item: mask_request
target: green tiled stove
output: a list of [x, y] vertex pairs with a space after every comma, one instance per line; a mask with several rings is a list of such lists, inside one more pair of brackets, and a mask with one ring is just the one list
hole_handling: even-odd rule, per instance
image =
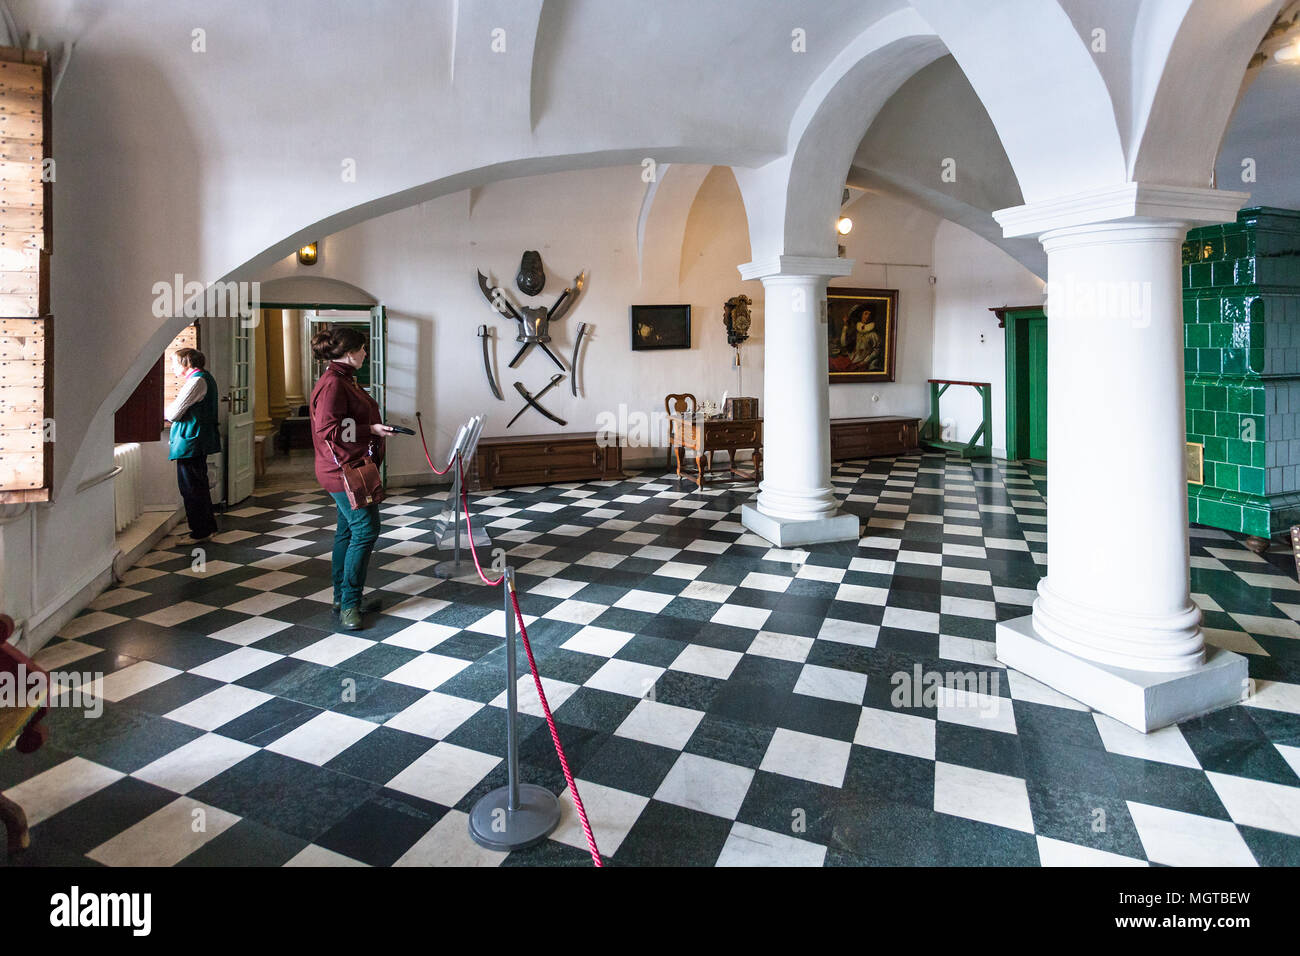
[[1266, 539], [1300, 521], [1300, 212], [1255, 206], [1239, 212], [1236, 223], [1191, 229], [1183, 248], [1183, 296], [1185, 347], [1186, 418], [1190, 480], [1195, 478], [1196, 445], [1203, 448], [1203, 483], [1188, 483], [1189, 521], [1252, 536], [1247, 544], [1262, 552], [1267, 546]]

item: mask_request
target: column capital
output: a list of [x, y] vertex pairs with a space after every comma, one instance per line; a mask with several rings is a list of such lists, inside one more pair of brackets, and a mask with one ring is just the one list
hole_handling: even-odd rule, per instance
[[764, 279], [777, 276], [796, 276], [831, 277], [846, 276], [852, 273], [854, 260], [841, 258], [776, 255], [759, 259], [737, 267], [743, 280]]
[[1136, 218], [1181, 222], [1187, 227], [1234, 221], [1237, 212], [1249, 199], [1249, 193], [1204, 188], [1129, 182], [996, 211], [992, 215], [1003, 229], [1005, 238], [1040, 235], [1046, 231], [1075, 226]]

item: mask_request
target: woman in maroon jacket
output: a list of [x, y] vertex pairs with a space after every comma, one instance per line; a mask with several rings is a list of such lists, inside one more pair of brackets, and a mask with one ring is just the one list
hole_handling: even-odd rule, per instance
[[355, 381], [355, 372], [366, 361], [366, 336], [355, 327], [333, 326], [318, 332], [312, 339], [312, 351], [318, 359], [330, 361], [314, 387], [310, 402], [316, 478], [336, 502], [338, 518], [332, 560], [335, 611], [339, 611], [341, 626], [352, 631], [362, 627], [362, 613], [379, 609], [379, 599], [362, 600], [369, 559], [380, 530], [379, 504], [357, 509], [350, 507], [342, 479], [342, 465], [368, 457], [378, 465], [384, 460], [385, 437], [393, 431], [381, 423], [379, 405]]

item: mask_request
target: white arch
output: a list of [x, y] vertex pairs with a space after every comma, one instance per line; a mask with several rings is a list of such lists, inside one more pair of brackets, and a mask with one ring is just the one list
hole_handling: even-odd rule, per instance
[[648, 184], [638, 216], [637, 243], [639, 278], [643, 282], [648, 275], [657, 275], [674, 285], [678, 282], [682, 247], [688, 218], [698, 192], [712, 167], [700, 164], [672, 164], [658, 167], [657, 179]]
[[1090, 51], [1059, 4], [1050, 0], [1001, 0], [997, 3], [954, 3], [949, 0], [912, 0], [913, 6], [940, 35], [976, 91], [997, 130], [1027, 203], [1124, 182], [1126, 175], [1125, 159], [1111, 96]]
[[1209, 186], [1217, 155], [1240, 92], [1247, 64], [1285, 0], [1236, 0], [1231, 4], [1213, 0], [1193, 0], [1169, 38], [1157, 85], [1150, 90], [1150, 102], [1128, 166], [1130, 180], [1203, 187]]
[[833, 226], [854, 152], [879, 109], [907, 78], [943, 54], [944, 48], [936, 35], [914, 11], [905, 8], [879, 20], [850, 43], [812, 83], [792, 117], [785, 156], [758, 169], [734, 168], [749, 218], [753, 259], [774, 255], [834, 256], [836, 243]]

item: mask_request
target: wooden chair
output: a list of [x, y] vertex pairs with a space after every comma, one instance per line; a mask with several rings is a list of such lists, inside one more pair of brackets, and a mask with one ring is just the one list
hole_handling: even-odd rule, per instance
[[[35, 703], [20, 699], [14, 706], [0, 707], [0, 752], [13, 743], [20, 753], [32, 753], [46, 741], [48, 731], [46, 726], [40, 722], [50, 708], [48, 698]], [[0, 613], [0, 673], [12, 675], [11, 679], [17, 681], [20, 673], [28, 675], [43, 674], [48, 688], [49, 675], [14, 646], [7, 643], [14, 630], [14, 621], [8, 616]], [[30, 840], [25, 814], [19, 805], [0, 794], [0, 818], [7, 833], [7, 845], [10, 856], [28, 847]], [[19, 684], [20, 691], [26, 688]]]
[[[669, 393], [665, 399], [665, 408], [669, 418], [669, 445], [666, 458], [666, 467], [673, 468], [674, 452], [673, 448], [675, 427], [672, 421], [673, 416], [689, 415], [694, 416], [697, 411], [697, 402], [695, 396], [690, 393]], [[706, 469], [711, 467], [711, 453], [705, 456]], [[685, 457], [685, 449], [682, 456]]]

